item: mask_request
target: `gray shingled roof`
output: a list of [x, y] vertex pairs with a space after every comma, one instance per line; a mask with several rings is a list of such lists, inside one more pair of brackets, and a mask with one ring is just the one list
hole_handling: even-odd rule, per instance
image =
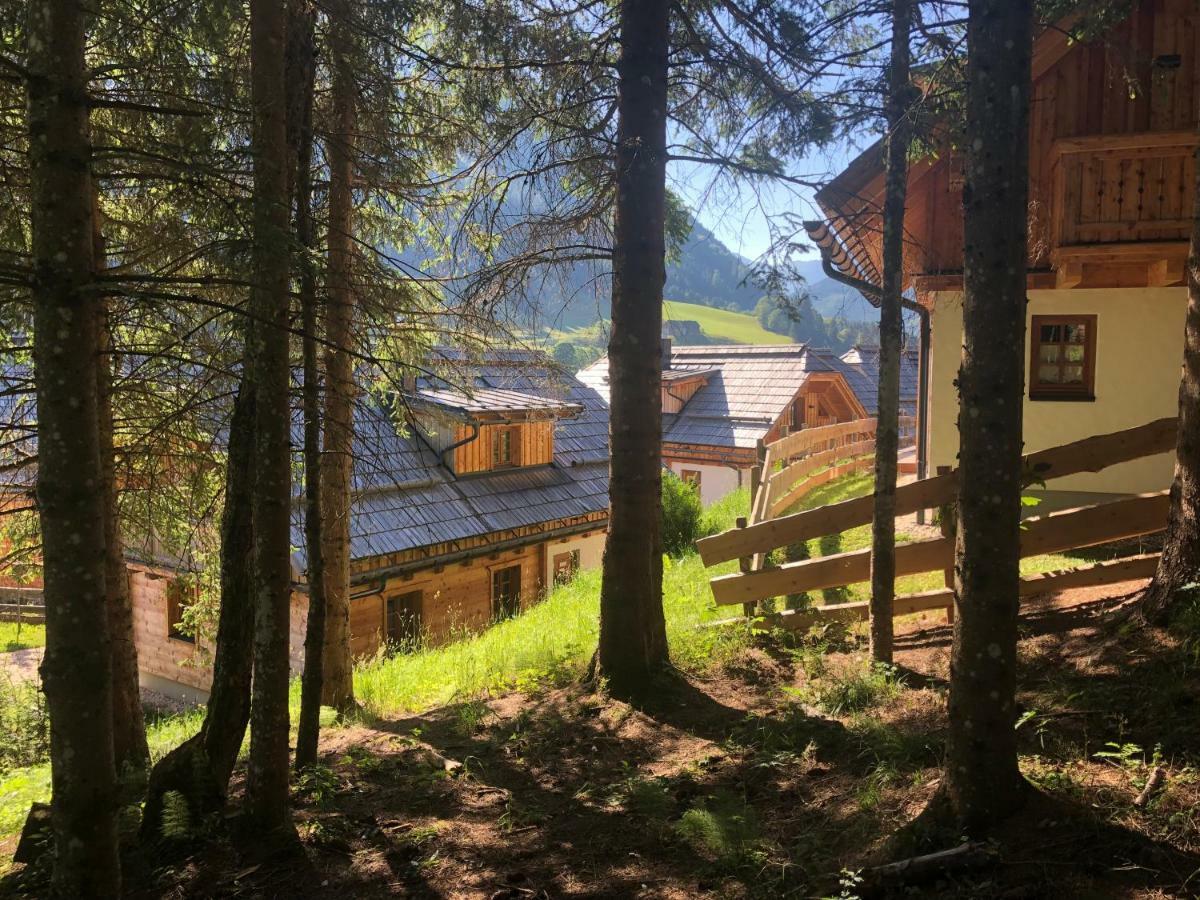
[[[555, 453], [552, 465], [455, 477], [413, 428], [396, 428], [388, 412], [368, 394], [356, 404], [354, 487], [356, 492], [351, 519], [351, 558], [357, 560], [605, 510], [608, 504], [608, 410], [601, 396], [539, 354], [515, 350], [494, 351], [482, 360], [472, 360], [456, 351], [441, 349], [436, 362], [456, 367], [458, 376], [419, 378], [416, 393], [447, 393], [472, 403], [519, 395], [540, 404], [539, 409], [557, 409], [578, 414], [555, 421]], [[294, 562], [301, 571], [305, 564], [302, 515], [296, 514], [293, 528]]]
[[497, 416], [543, 413], [547, 416], [567, 416], [579, 414], [584, 410], [580, 405], [556, 399], [508, 390], [477, 386], [468, 391], [464, 389], [432, 385], [418, 388], [408, 399], [411, 404], [428, 404], [454, 413], [466, 419], [474, 419], [482, 415]]
[[[851, 387], [869, 415], [874, 416], [878, 410], [878, 374], [879, 346], [856, 345], [840, 357], [841, 369]], [[917, 402], [919, 390], [919, 352], [915, 350], [904, 350], [901, 359], [900, 409], [901, 415], [912, 416], [917, 415]]]
[[[831, 350], [802, 344], [788, 345], [717, 345], [675, 346], [671, 348], [670, 373], [709, 372], [707, 382], [687, 402], [679, 414], [664, 414], [664, 441], [738, 448], [753, 448], [756, 442], [767, 434], [771, 425], [784, 411], [812, 372], [842, 372], [846, 367]], [[608, 361], [605, 356], [579, 373], [578, 379], [608, 399]]]

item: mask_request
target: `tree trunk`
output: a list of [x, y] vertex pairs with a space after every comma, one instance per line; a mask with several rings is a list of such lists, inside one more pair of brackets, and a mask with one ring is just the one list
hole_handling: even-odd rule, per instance
[[620, 58], [618, 64], [618, 131], [611, 333], [609, 346], [611, 467], [609, 528], [604, 555], [597, 668], [616, 697], [633, 697], [646, 688], [650, 677], [668, 664], [668, 652], [662, 603], [661, 446], [662, 301], [665, 278], [665, 196], [666, 128], [670, 4], [665, 0], [622, 0], [620, 16]]
[[883, 214], [883, 280], [880, 304], [880, 341], [871, 570], [870, 631], [871, 654], [874, 661], [891, 664], [893, 656], [893, 605], [895, 594], [895, 496], [898, 467], [899, 437], [899, 399], [903, 325], [902, 316], [904, 219], [907, 188], [907, 158], [912, 130], [910, 114], [912, 88], [909, 77], [910, 56], [911, 0], [894, 0], [892, 7], [892, 41], [886, 105], [888, 127], [885, 196]]
[[[138, 661], [131, 596], [120, 528], [113, 427], [112, 390], [114, 365], [109, 303], [101, 297], [97, 306], [97, 338], [98, 344], [97, 391], [98, 431], [102, 478], [101, 492], [104, 502], [105, 570], [109, 630], [112, 649], [114, 759], [119, 781], [140, 785], [150, 760], [140, 693]], [[98, 199], [93, 193], [93, 250], [97, 269], [105, 269], [107, 253], [101, 222]]]
[[321, 460], [321, 499], [323, 515], [322, 555], [325, 574], [326, 630], [324, 648], [323, 703], [343, 712], [355, 706], [349, 620], [349, 551], [354, 428], [353, 424], [354, 380], [352, 350], [354, 313], [356, 301], [352, 280], [354, 223], [352, 190], [354, 170], [355, 100], [347, 3], [338, 2], [330, 9], [330, 43], [332, 76], [333, 130], [325, 142], [329, 171], [329, 198], [327, 307], [325, 316], [326, 358], [324, 449]]
[[954, 631], [949, 698], [949, 735], [945, 783], [953, 809], [968, 833], [977, 834], [992, 827], [1021, 806], [1027, 789], [1016, 764], [1015, 702], [1022, 458], [1022, 415], [1027, 258], [1028, 130], [1033, 0], [971, 0], [969, 7], [966, 157], [964, 199], [964, 345], [959, 379], [960, 468], [955, 559], [955, 594], [958, 614]]
[[93, 189], [91, 180], [85, 45], [84, 7], [76, 0], [30, 6], [28, 57], [28, 107], [34, 315], [34, 353], [38, 431], [37, 497], [41, 523], [47, 642], [40, 670], [51, 723], [52, 821], [54, 835], [53, 890], [58, 897], [116, 897], [121, 881], [116, 822], [117, 796], [113, 751], [112, 663], [106, 604], [104, 501], [98, 421], [98, 322], [93, 235]]
[[[253, 585], [253, 529], [252, 510], [255, 433], [255, 390], [251, 366], [244, 365], [242, 382], [235, 400], [229, 432], [225, 500], [221, 528], [221, 600], [212, 683], [201, 730], [157, 763], [151, 772], [143, 814], [142, 839], [154, 842], [162, 833], [162, 795], [173, 790], [185, 797], [193, 822], [224, 809], [229, 781], [244, 739], [250, 713], [254, 626]], [[246, 332], [253, 331], [253, 323], [247, 322]]]
[[312, 108], [315, 69], [313, 39], [315, 16], [312, 8], [295, 1], [290, 5], [288, 49], [289, 143], [295, 147], [296, 168], [294, 178], [295, 233], [299, 250], [300, 292], [303, 338], [303, 376], [305, 535], [307, 554], [308, 608], [305, 641], [305, 653], [295, 763], [296, 771], [316, 763], [323, 674], [323, 658], [326, 621], [325, 584], [322, 556], [322, 519], [320, 498], [321, 404], [317, 342], [317, 300], [315, 279], [309, 254], [313, 243], [311, 208], [312, 194], [311, 168], [313, 147]]
[[[1194, 186], [1193, 220], [1188, 262], [1188, 300], [1184, 333], [1185, 339], [1182, 372], [1178, 398], [1179, 406], [1175, 474], [1170, 493], [1170, 510], [1162, 555], [1154, 579], [1141, 600], [1141, 614], [1148, 621], [1162, 625], [1168, 620], [1184, 590], [1200, 582], [1200, 167]], [[1200, 150], [1195, 155], [1200, 163]]]
[[247, 772], [247, 811], [251, 820], [265, 832], [288, 827], [290, 546], [289, 349], [289, 234], [285, 70], [285, 18], [282, 0], [250, 0], [252, 147], [254, 162], [253, 227], [254, 278], [249, 307], [255, 321], [251, 349], [257, 386], [253, 508], [254, 530], [255, 619], [250, 751]]

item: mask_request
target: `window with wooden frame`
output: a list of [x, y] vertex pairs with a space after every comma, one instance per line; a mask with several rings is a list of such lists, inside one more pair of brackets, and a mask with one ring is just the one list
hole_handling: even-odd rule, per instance
[[497, 621], [514, 617], [520, 610], [521, 586], [521, 566], [519, 564], [492, 570], [492, 606], [493, 618]]
[[682, 481], [686, 484], [693, 487], [698, 493], [701, 489], [702, 473], [698, 470], [686, 469], [682, 469], [680, 475]]
[[563, 584], [572, 581], [580, 569], [580, 552], [577, 548], [566, 552], [555, 554], [553, 558], [553, 580], [555, 584]]
[[195, 636], [183, 631], [185, 610], [196, 600], [196, 589], [187, 579], [179, 578], [173, 578], [168, 581], [166, 588], [167, 633], [169, 638], [189, 643], [195, 643]]
[[521, 431], [520, 426], [497, 427], [493, 435], [492, 448], [492, 458], [493, 468], [501, 468], [517, 466], [520, 464], [521, 440]]
[[1029, 395], [1031, 400], [1094, 400], [1096, 352], [1096, 315], [1058, 316], [1032, 316]]

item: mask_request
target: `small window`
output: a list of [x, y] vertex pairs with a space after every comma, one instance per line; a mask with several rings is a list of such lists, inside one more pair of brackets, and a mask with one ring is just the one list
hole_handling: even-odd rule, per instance
[[498, 428], [493, 436], [492, 453], [493, 468], [509, 467], [519, 465], [520, 451], [520, 428], [516, 426]]
[[555, 584], [563, 584], [572, 581], [580, 568], [580, 551], [576, 549], [570, 551], [557, 554], [553, 558], [553, 579]]
[[693, 487], [698, 493], [701, 489], [701, 482], [702, 478], [700, 470], [682, 469], [680, 475], [682, 481], [686, 484]]
[[183, 630], [185, 610], [196, 600], [196, 590], [187, 579], [176, 578], [169, 581], [166, 588], [166, 603], [168, 636], [172, 639], [195, 644], [195, 637]]
[[521, 568], [519, 564], [494, 570], [492, 574], [492, 610], [494, 619], [501, 620], [513, 617], [520, 611], [521, 579]]
[[1094, 400], [1096, 320], [1094, 316], [1032, 316], [1030, 395], [1031, 400]]
[[386, 604], [386, 631], [388, 643], [406, 649], [414, 648], [419, 644], [422, 634], [423, 591], [416, 590], [387, 597]]

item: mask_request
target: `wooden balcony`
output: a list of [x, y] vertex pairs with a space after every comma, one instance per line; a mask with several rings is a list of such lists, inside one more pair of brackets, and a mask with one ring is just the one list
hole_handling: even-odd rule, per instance
[[1194, 131], [1136, 133], [1058, 139], [1052, 147], [1053, 194], [1050, 206], [1051, 263], [1055, 270], [1057, 287], [1169, 286], [1183, 283], [1195, 187], [1195, 150], [1199, 139]]

